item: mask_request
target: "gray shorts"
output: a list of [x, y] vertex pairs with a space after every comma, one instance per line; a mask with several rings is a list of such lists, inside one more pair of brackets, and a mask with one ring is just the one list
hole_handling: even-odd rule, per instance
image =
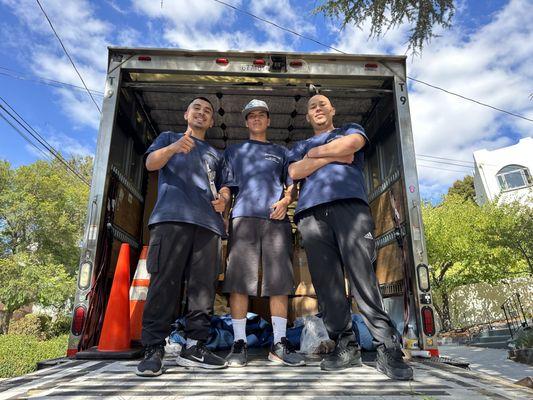
[[[228, 259], [223, 288], [224, 293], [238, 293], [264, 297], [268, 296], [289, 295], [294, 292], [294, 280], [291, 256], [292, 252], [292, 233], [289, 221], [281, 221], [250, 217], [237, 217], [231, 221], [228, 249]], [[259, 293], [259, 275], [260, 265], [262, 269], [261, 289]]]

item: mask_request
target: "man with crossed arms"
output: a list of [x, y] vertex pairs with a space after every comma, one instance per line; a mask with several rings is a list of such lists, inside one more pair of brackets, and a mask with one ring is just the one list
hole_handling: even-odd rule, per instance
[[295, 221], [301, 234], [308, 261], [313, 284], [315, 288], [325, 324], [331, 339], [336, 341], [335, 350], [323, 359], [319, 367], [324, 370], [338, 370], [361, 365], [361, 356], [352, 328], [350, 304], [345, 294], [344, 273], [348, 275], [359, 310], [377, 345], [377, 369], [391, 378], [401, 380], [411, 380], [413, 376], [412, 368], [404, 362], [400, 344], [401, 338], [384, 309], [381, 295], [373, 266], [376, 256], [373, 235], [374, 226], [365, 190], [363, 170], [364, 165], [363, 150], [369, 140], [359, 124], [348, 124], [338, 128], [334, 128], [333, 119], [336, 110], [326, 96], [318, 94], [309, 98], [306, 118], [314, 130], [314, 136], [295, 144], [290, 153], [289, 175], [295, 181], [300, 181], [299, 199], [295, 214]]

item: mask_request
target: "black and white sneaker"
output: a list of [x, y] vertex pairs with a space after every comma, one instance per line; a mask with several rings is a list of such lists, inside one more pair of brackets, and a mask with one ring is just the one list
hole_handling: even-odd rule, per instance
[[385, 345], [380, 345], [377, 349], [377, 370], [392, 379], [399, 380], [413, 380], [413, 370], [403, 359], [403, 353], [399, 345], [390, 348], [386, 348]]
[[271, 361], [282, 364], [288, 366], [302, 366], [306, 364], [305, 359], [301, 354], [297, 353], [291, 343], [284, 337], [282, 337], [280, 342], [272, 345], [269, 353], [268, 358]]
[[183, 347], [180, 354], [177, 359], [177, 364], [184, 367], [196, 367], [208, 369], [218, 369], [225, 368], [229, 365], [224, 359], [211, 352], [202, 342], [198, 342], [197, 344], [189, 348]]
[[138, 365], [135, 372], [138, 376], [150, 377], [157, 376], [161, 375], [163, 371], [163, 358], [165, 353], [163, 345], [154, 345], [152, 346], [147, 346], [145, 349], [145, 353], [144, 358]]
[[361, 356], [361, 352], [359, 347], [353, 336], [349, 335], [350, 336], [345, 336], [338, 339], [335, 348], [333, 352], [326, 355], [320, 364], [320, 369], [327, 371], [334, 371], [354, 367], [358, 367], [362, 366]]
[[241, 339], [233, 343], [230, 353], [225, 357], [229, 367], [243, 367], [247, 365], [247, 343]]

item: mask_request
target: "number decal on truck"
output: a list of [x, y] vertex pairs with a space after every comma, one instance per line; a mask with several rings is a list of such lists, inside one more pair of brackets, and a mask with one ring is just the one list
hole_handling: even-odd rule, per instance
[[266, 66], [262, 65], [242, 65], [241, 68], [242, 71], [247, 72], [260, 72], [267, 71], [268, 69]]

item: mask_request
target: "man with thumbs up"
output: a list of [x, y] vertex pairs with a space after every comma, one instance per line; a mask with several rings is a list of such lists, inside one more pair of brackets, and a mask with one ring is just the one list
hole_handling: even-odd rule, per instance
[[162, 373], [165, 340], [175, 316], [174, 312], [180, 300], [183, 282], [187, 279], [187, 309], [185, 314], [186, 324], [185, 331], [187, 342], [177, 360], [178, 365], [211, 369], [227, 367], [226, 361], [209, 351], [204, 345], [209, 337], [210, 318], [212, 314], [218, 273], [220, 241], [225, 232], [222, 216], [226, 201], [216, 193], [216, 180], [220, 178], [222, 156], [204, 140], [207, 129], [213, 126], [213, 106], [207, 98], [197, 96], [189, 105], [184, 115], [187, 125], [186, 133], [162, 132], [146, 151], [146, 168], [150, 171], [159, 171], [158, 188], [158, 198], [148, 224], [150, 229], [150, 243], [146, 266], [151, 276], [143, 317], [142, 340], [145, 350], [145, 356], [138, 366], [135, 374], [142, 376], [156, 376]]

